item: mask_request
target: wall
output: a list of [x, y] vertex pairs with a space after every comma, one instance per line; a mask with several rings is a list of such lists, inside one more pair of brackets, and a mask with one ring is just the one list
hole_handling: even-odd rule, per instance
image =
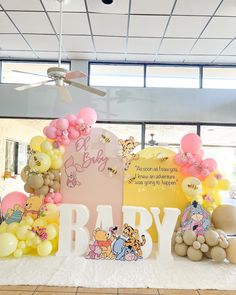
[[[69, 88], [73, 98], [72, 103], [66, 103], [60, 100], [58, 93], [57, 87], [47, 86], [43, 86], [20, 92], [14, 90], [15, 84], [0, 84], [0, 116], [35, 117], [58, 117], [63, 116], [67, 113], [76, 113], [81, 107], [88, 106], [95, 108], [98, 112], [99, 120], [128, 121], [148, 121], [201, 122], [236, 123], [236, 90], [196, 89], [151, 88], [102, 87], [107, 91], [107, 95], [103, 98], [99, 97], [72, 87]], [[74, 61], [72, 64], [72, 70], [78, 69], [83, 71], [87, 71], [87, 62]]]

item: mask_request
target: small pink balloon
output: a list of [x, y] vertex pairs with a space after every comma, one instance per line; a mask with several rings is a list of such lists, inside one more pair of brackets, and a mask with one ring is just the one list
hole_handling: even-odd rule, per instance
[[53, 205], [54, 201], [50, 196], [46, 196], [44, 199], [44, 202], [45, 204], [52, 203]]
[[66, 118], [69, 122], [70, 127], [71, 126], [74, 126], [76, 124], [77, 116], [73, 114], [68, 114], [67, 113]]
[[210, 173], [216, 170], [217, 168], [217, 164], [215, 160], [211, 158], [208, 158], [202, 161], [202, 167], [208, 169]]
[[57, 135], [57, 130], [56, 128], [52, 126], [48, 126], [45, 132], [46, 133], [45, 135], [50, 139], [55, 139]]
[[64, 118], [59, 118], [61, 119], [57, 119], [56, 126], [58, 129], [63, 130], [67, 129], [69, 126], [69, 122], [68, 120]]
[[201, 144], [201, 139], [198, 135], [193, 133], [190, 133], [186, 135], [181, 139], [181, 148], [184, 153], [190, 152], [188, 153], [196, 154], [200, 151], [202, 143]]
[[61, 202], [62, 200], [62, 196], [60, 192], [56, 192], [55, 194], [54, 192], [54, 203], [57, 204]]
[[55, 127], [56, 127], [57, 121], [57, 119], [53, 120], [52, 120], [49, 125]]
[[78, 138], [80, 134], [75, 128], [76, 127], [69, 127], [68, 132], [69, 130], [68, 138], [72, 140], [75, 139], [77, 139]]
[[201, 170], [194, 165], [190, 165], [188, 169], [189, 175], [195, 177], [199, 179], [203, 179], [203, 177], [201, 173]]
[[64, 145], [69, 145], [70, 143], [70, 139], [68, 138], [66, 139], [62, 139], [60, 142]]
[[2, 212], [4, 216], [6, 214], [8, 209], [13, 209], [14, 205], [19, 205], [23, 208], [25, 207], [26, 203], [27, 195], [24, 194], [24, 193], [16, 191], [6, 194], [2, 201], [1, 206]]
[[174, 160], [177, 165], [182, 166], [184, 165], [182, 157], [182, 153], [179, 152], [178, 155], [177, 153]]
[[78, 114], [77, 116], [79, 119], [83, 119], [86, 124], [88, 125], [92, 125], [96, 122], [97, 118], [97, 114], [95, 110], [91, 108], [87, 107], [88, 108], [82, 108]]

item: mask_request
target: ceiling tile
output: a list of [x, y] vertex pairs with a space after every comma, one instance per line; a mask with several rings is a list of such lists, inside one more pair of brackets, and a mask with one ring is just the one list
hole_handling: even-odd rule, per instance
[[[64, 13], [63, 16], [63, 27], [62, 32], [65, 34], [90, 34], [90, 30], [88, 22], [87, 14], [85, 13]], [[50, 15], [49, 16], [57, 33], [59, 33], [59, 21], [60, 17], [59, 13], [53, 12], [48, 14]]]
[[212, 15], [219, 4], [220, 2], [220, 0], [194, 0], [178, 0], [174, 10], [173, 14], [192, 15]]
[[153, 37], [162, 37], [168, 20], [168, 16], [137, 16], [131, 15], [130, 19], [129, 36], [134, 36]]
[[234, 40], [234, 41], [230, 43], [228, 47], [221, 53], [224, 55], [236, 55], [236, 40]]
[[67, 52], [68, 56], [68, 58], [73, 60], [74, 58], [74, 60], [78, 59], [89, 60], [95, 60], [96, 58], [96, 54], [94, 53], [89, 53], [73, 52]]
[[210, 63], [214, 60], [216, 56], [212, 55], [207, 56], [199, 55], [190, 55], [186, 57], [185, 62], [194, 63], [200, 63], [198, 64], [205, 63]]
[[43, 50], [53, 51], [57, 51], [59, 48], [58, 40], [55, 35], [30, 35], [28, 34], [24, 36], [34, 50], [39, 50], [45, 51]]
[[155, 56], [156, 55], [150, 55], [134, 54], [127, 54], [126, 59], [127, 61], [131, 61], [146, 62], [154, 62]]
[[14, 26], [10, 20], [7, 16], [2, 10], [0, 13], [0, 33], [18, 33], [17, 29]]
[[101, 37], [95, 36], [94, 38], [96, 50], [98, 52], [114, 52], [116, 53], [121, 52], [121, 53], [125, 52], [126, 46], [126, 38], [118, 37]]
[[42, 4], [41, 6], [40, 1], [36, 0], [22, 0], [18, 1], [14, 0], [1, 0], [1, 4], [5, 10], [31, 10], [42, 11], [43, 9]]
[[97, 59], [99, 60], [108, 61], [112, 60], [113, 61], [124, 61], [125, 59], [125, 54], [118, 54], [102, 53], [97, 53]]
[[12, 19], [18, 28], [21, 32], [22, 33], [53, 33], [53, 30], [47, 17], [45, 13], [41, 12], [8, 12], [9, 15]]
[[185, 55], [159, 55], [158, 54], [156, 62], [157, 60], [157, 62], [168, 63], [179, 63], [184, 61]]
[[0, 57], [3, 58], [22, 59], [37, 59], [37, 56], [31, 51], [0, 51]]
[[5, 34], [0, 36], [0, 48], [2, 48], [2, 50], [8, 50], [6, 49], [17, 50], [30, 50], [30, 48], [24, 40], [21, 35], [13, 34], [9, 35]]
[[236, 28], [236, 18], [230, 17], [214, 17], [210, 22], [209, 24], [203, 33], [202, 37], [207, 38], [234, 38], [236, 33], [235, 26]]
[[130, 53], [156, 53], [159, 47], [161, 40], [161, 38], [129, 38], [128, 43], [128, 47], [127, 52]]
[[[58, 52], [49, 52], [51, 51], [45, 52], [47, 51], [43, 52], [37, 51], [36, 53], [39, 57], [41, 59], [49, 60], [53, 60], [57, 61], [58, 59]], [[62, 53], [62, 60], [67, 60], [68, 58], [66, 53]]]
[[172, 8], [175, 1], [173, 0], [144, 0], [146, 1], [140, 0], [134, 0], [136, 1], [132, 1], [131, 9], [131, 13], [138, 14], [168, 14], [170, 13]]
[[172, 16], [166, 32], [165, 36], [170, 37], [190, 37], [195, 38], [199, 36], [207, 22], [210, 18], [209, 17], [205, 17], [185, 16]]
[[[69, 0], [71, 1], [66, 1], [63, 5], [63, 11], [74, 11], [85, 12], [86, 10], [84, 2], [84, 0]], [[47, 11], [58, 11], [60, 10], [60, 6], [59, 2], [58, 2], [54, 0], [43, 0], [43, 3]]]
[[102, 14], [90, 14], [90, 19], [92, 27], [92, 31], [94, 35], [100, 35], [121, 36], [126, 36], [127, 32], [128, 15], [122, 15]]
[[231, 16], [236, 16], [236, 9], [235, 0], [224, 0], [217, 12], [216, 15]]
[[63, 36], [63, 46], [66, 51], [82, 51], [93, 52], [94, 50], [94, 49], [91, 36]]
[[129, 5], [129, 1], [125, 0], [114, 1], [112, 4], [108, 5], [104, 4], [101, 0], [87, 0], [88, 10], [90, 12], [110, 13], [115, 14], [117, 13], [122, 14], [128, 14]]
[[164, 39], [161, 46], [159, 53], [162, 54], [187, 54], [191, 49], [195, 41], [194, 39]]
[[214, 63], [219, 64], [236, 64], [236, 55], [234, 56], [219, 56], [214, 62]]
[[199, 39], [193, 48], [191, 52], [191, 54], [201, 54], [216, 55], [220, 53], [225, 47], [229, 42], [229, 40], [225, 39]]

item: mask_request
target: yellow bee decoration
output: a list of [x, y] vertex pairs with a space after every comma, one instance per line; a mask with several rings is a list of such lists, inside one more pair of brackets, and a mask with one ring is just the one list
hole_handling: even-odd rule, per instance
[[157, 159], [162, 162], [166, 161], [170, 158], [163, 153], [161, 152], [157, 154]]
[[102, 143], [106, 144], [110, 143], [111, 139], [107, 136], [103, 134], [102, 133], [100, 140]]
[[198, 186], [195, 184], [188, 184], [187, 186], [192, 189], [194, 190], [198, 190]]
[[129, 183], [127, 184], [132, 184], [136, 179], [136, 173], [134, 176], [129, 175], [128, 174], [126, 178], [125, 176], [125, 180]]
[[109, 173], [110, 176], [112, 177], [118, 173], [116, 172], [118, 172], [116, 168], [108, 167], [107, 169]]

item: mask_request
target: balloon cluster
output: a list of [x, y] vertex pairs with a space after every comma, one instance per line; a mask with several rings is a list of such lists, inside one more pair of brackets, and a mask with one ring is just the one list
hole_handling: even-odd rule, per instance
[[54, 146], [57, 147], [61, 145], [69, 145], [70, 141], [76, 139], [81, 135], [86, 135], [89, 133], [91, 126], [95, 123], [97, 119], [97, 115], [95, 111], [91, 108], [82, 108], [77, 115], [69, 114], [64, 118], [60, 118], [52, 121], [49, 126], [45, 127], [43, 131], [46, 137], [54, 141]]
[[223, 177], [217, 170], [217, 164], [215, 160], [211, 158], [203, 159], [203, 153], [201, 139], [198, 135], [191, 133], [184, 136], [181, 140], [181, 148], [179, 153], [175, 157], [175, 162], [180, 168], [182, 173], [185, 177], [182, 183], [182, 189], [186, 196], [191, 202], [195, 200], [201, 204], [205, 208], [209, 211], [211, 211], [219, 205], [221, 204], [222, 198], [219, 192], [220, 191], [229, 189], [230, 184], [228, 180], [223, 178]]
[[24, 254], [29, 254], [43, 256], [49, 256], [52, 252], [57, 250], [58, 244], [58, 231], [59, 215], [59, 211], [57, 206], [53, 204], [47, 204], [42, 207], [40, 217], [34, 220], [30, 215], [24, 216], [20, 223], [14, 222], [8, 224], [4, 221], [0, 226], [0, 257], [6, 257], [12, 255], [17, 258], [19, 258]]
[[60, 193], [60, 170], [58, 169], [50, 169], [47, 171], [43, 173], [31, 172], [29, 165], [25, 166], [21, 172], [21, 177], [24, 182], [25, 182], [24, 189], [26, 192], [31, 194], [40, 196], [41, 195], [45, 196], [45, 199], [44, 199], [46, 203], [53, 203], [57, 204], [61, 202], [62, 198], [61, 194]]

